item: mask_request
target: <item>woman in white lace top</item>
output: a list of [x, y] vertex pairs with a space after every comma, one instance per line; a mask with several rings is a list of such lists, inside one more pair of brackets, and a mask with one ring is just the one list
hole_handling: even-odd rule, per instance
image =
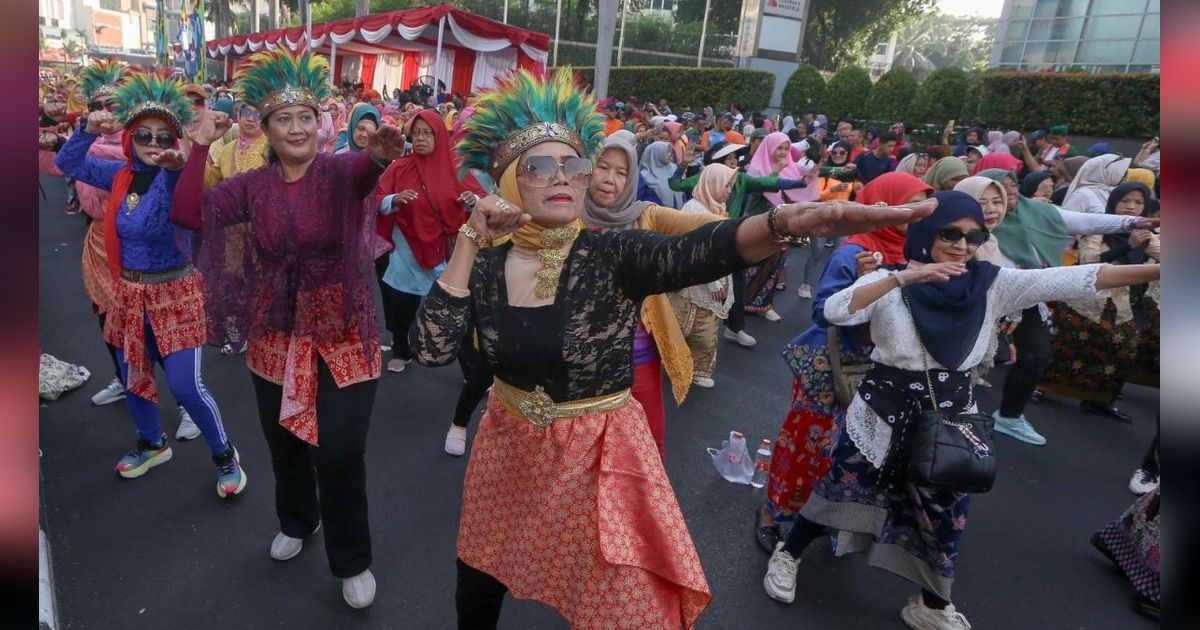
[[870, 323], [874, 363], [847, 412], [846, 427], [834, 450], [831, 471], [816, 484], [785, 544], [780, 542], [770, 560], [764, 586], [770, 596], [785, 603], [794, 600], [796, 573], [802, 550], [828, 529], [838, 532], [837, 553], [864, 552], [870, 564], [890, 570], [919, 586], [923, 593], [912, 595], [900, 615], [912, 628], [967, 629], [970, 623], [949, 603], [960, 539], [966, 524], [971, 497], [964, 493], [919, 488], [905, 479], [905, 443], [919, 413], [932, 407], [926, 383], [932, 383], [940, 407], [953, 413], [975, 411], [969, 370], [984, 358], [997, 317], [1049, 299], [1077, 299], [1106, 296], [1109, 289], [1158, 279], [1157, 265], [1093, 265], [1026, 270], [1000, 267], [974, 259], [975, 250], [989, 239], [979, 202], [963, 192], [937, 192], [938, 208], [931, 216], [910, 226], [905, 247], [907, 268], [875, 270], [826, 300], [825, 319], [840, 326]]

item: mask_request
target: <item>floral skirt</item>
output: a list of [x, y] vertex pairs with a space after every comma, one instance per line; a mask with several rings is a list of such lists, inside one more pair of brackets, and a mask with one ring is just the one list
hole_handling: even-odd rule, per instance
[[1050, 363], [1039, 383], [1039, 388], [1045, 393], [1111, 404], [1133, 371], [1138, 338], [1134, 321], [1115, 324], [1116, 307], [1110, 299], [1106, 305], [1100, 322], [1094, 322], [1074, 310], [1067, 303], [1057, 302], [1051, 303], [1055, 330]]
[[1155, 388], [1160, 387], [1160, 332], [1161, 318], [1159, 304], [1148, 297], [1143, 297], [1140, 306], [1145, 316], [1144, 328], [1138, 334], [1137, 351], [1134, 362], [1133, 373], [1128, 377], [1128, 382]]
[[647, 425], [646, 415], [636, 399], [611, 412], [559, 420], [543, 431], [510, 412], [492, 395], [473, 445], [465, 481], [457, 551], [461, 561], [500, 580], [516, 598], [537, 600], [556, 609], [575, 630], [691, 628], [711, 601], [711, 593], [677, 501]]
[[1111, 523], [1099, 532], [1100, 537], [1138, 593], [1156, 603], [1160, 601], [1160, 491], [1157, 489], [1140, 497], [1121, 518]]
[[761, 314], [766, 312], [772, 308], [776, 287], [780, 282], [785, 270], [787, 250], [782, 250], [752, 267], [746, 269], [745, 274], [746, 285], [744, 310], [748, 313]]
[[962, 492], [932, 491], [904, 482], [886, 488], [879, 481], [880, 471], [859, 452], [847, 434], [843, 431], [834, 450], [830, 471], [815, 484], [812, 494], [801, 510], [801, 515], [813, 522], [838, 530], [837, 555], [857, 552], [865, 555], [869, 564], [886, 569], [945, 599], [950, 599], [960, 541], [966, 525], [971, 496]]

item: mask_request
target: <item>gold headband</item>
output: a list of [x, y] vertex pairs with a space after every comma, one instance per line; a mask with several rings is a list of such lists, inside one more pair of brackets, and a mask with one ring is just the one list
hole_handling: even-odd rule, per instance
[[283, 89], [273, 92], [258, 104], [258, 109], [264, 119], [275, 111], [281, 108], [294, 105], [304, 105], [316, 110], [321, 109], [314, 93], [309, 89], [289, 86]]
[[135, 106], [128, 112], [124, 126], [127, 128], [139, 119], [148, 115], [156, 116], [162, 118], [171, 124], [177, 136], [183, 136], [183, 131], [182, 124], [178, 115], [173, 111], [162, 103], [155, 101], [143, 101]]
[[116, 94], [116, 85], [106, 84], [98, 87], [91, 92], [88, 96], [88, 100], [91, 101], [103, 96], [112, 96]]
[[531, 147], [549, 141], [559, 141], [570, 145], [582, 156], [585, 151], [584, 144], [579, 134], [575, 131], [566, 126], [556, 122], [540, 122], [517, 131], [501, 142], [496, 149], [490, 171], [493, 178], [498, 181], [500, 176], [511, 162]]

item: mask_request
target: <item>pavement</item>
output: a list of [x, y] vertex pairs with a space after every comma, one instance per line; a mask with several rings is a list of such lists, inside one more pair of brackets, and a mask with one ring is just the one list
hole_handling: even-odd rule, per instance
[[[227, 432], [240, 451], [249, 484], [244, 494], [224, 502], [216, 497], [214, 468], [203, 440], [174, 444], [174, 459], [139, 479], [124, 480], [112, 468], [137, 439], [125, 405], [91, 406], [90, 396], [109, 382], [112, 370], [78, 272], [85, 216], [65, 214], [62, 179], [42, 177], [47, 199], [39, 203], [40, 346], [44, 351], [92, 370], [90, 382], [41, 408], [43, 527], [50, 545], [58, 628], [402, 628], [439, 630], [454, 628], [454, 549], [466, 458], [451, 458], [441, 449], [462, 378], [456, 365], [432, 370], [412, 364], [403, 374], [384, 373], [375, 404], [368, 447], [368, 490], [378, 596], [370, 609], [354, 611], [342, 601], [339, 582], [329, 573], [320, 536], [311, 540], [300, 556], [283, 564], [269, 559], [268, 548], [277, 529], [268, 451], [257, 422], [253, 391], [243, 360], [204, 350], [203, 376], [221, 408]], [[961, 553], [953, 601], [977, 629], [1135, 629], [1155, 626], [1131, 610], [1132, 588], [1087, 541], [1094, 531], [1120, 516], [1135, 499], [1125, 486], [1154, 436], [1159, 391], [1130, 385], [1120, 406], [1136, 418], [1129, 426], [1083, 412], [1074, 401], [1051, 398], [1026, 410], [1049, 444], [1036, 448], [996, 434], [1001, 470], [993, 492], [975, 497]], [[766, 597], [761, 585], [767, 558], [752, 539], [752, 517], [762, 492], [721, 480], [704, 449], [719, 444], [732, 428], [744, 432], [750, 444], [775, 436], [790, 402], [791, 376], [777, 349], [809, 324], [810, 302], [796, 297], [797, 273], [775, 302], [781, 323], [751, 317], [746, 328], [759, 342], [752, 350], [721, 340], [715, 389], [694, 388], [683, 408], [667, 402], [667, 468], [715, 598], [696, 626], [703, 629], [786, 628], [905, 628], [897, 613], [915, 587], [855, 556], [835, 558], [824, 540], [811, 545], [801, 563], [796, 603], [785, 606]], [[568, 625], [546, 605], [507, 599], [499, 627], [508, 630], [561, 629]], [[996, 409], [1002, 374], [992, 373], [997, 387], [976, 394], [984, 411]], [[179, 417], [163, 386], [164, 428], [173, 436]]]

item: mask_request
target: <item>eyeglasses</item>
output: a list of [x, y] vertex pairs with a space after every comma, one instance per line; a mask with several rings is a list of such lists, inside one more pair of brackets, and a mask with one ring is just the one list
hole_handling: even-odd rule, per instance
[[261, 118], [261, 113], [254, 109], [247, 107], [242, 107], [239, 111], [239, 118], [251, 120], [257, 123]]
[[138, 128], [132, 134], [132, 140], [137, 144], [144, 147], [149, 146], [154, 142], [160, 148], [170, 148], [174, 146], [177, 139], [175, 135], [169, 132], [162, 132], [155, 134], [144, 128]]
[[942, 229], [938, 231], [938, 236], [944, 241], [951, 244], [956, 243], [965, 237], [969, 245], [978, 246], [987, 242], [990, 238], [990, 233], [986, 230], [975, 230], [964, 232], [960, 229], [951, 227]]
[[433, 138], [435, 135], [432, 130], [416, 130], [414, 129], [409, 135], [413, 138], [425, 137], [426, 138]]
[[549, 187], [555, 180], [561, 168], [565, 177], [573, 184], [587, 184], [594, 168], [590, 159], [581, 157], [572, 157], [561, 163], [551, 156], [530, 156], [517, 171], [518, 175], [527, 175], [530, 184], [536, 187]]
[[96, 101], [89, 103], [88, 108], [89, 112], [95, 112], [103, 110], [111, 112], [117, 108], [118, 104], [115, 99], [110, 99], [109, 101], [105, 102]]

